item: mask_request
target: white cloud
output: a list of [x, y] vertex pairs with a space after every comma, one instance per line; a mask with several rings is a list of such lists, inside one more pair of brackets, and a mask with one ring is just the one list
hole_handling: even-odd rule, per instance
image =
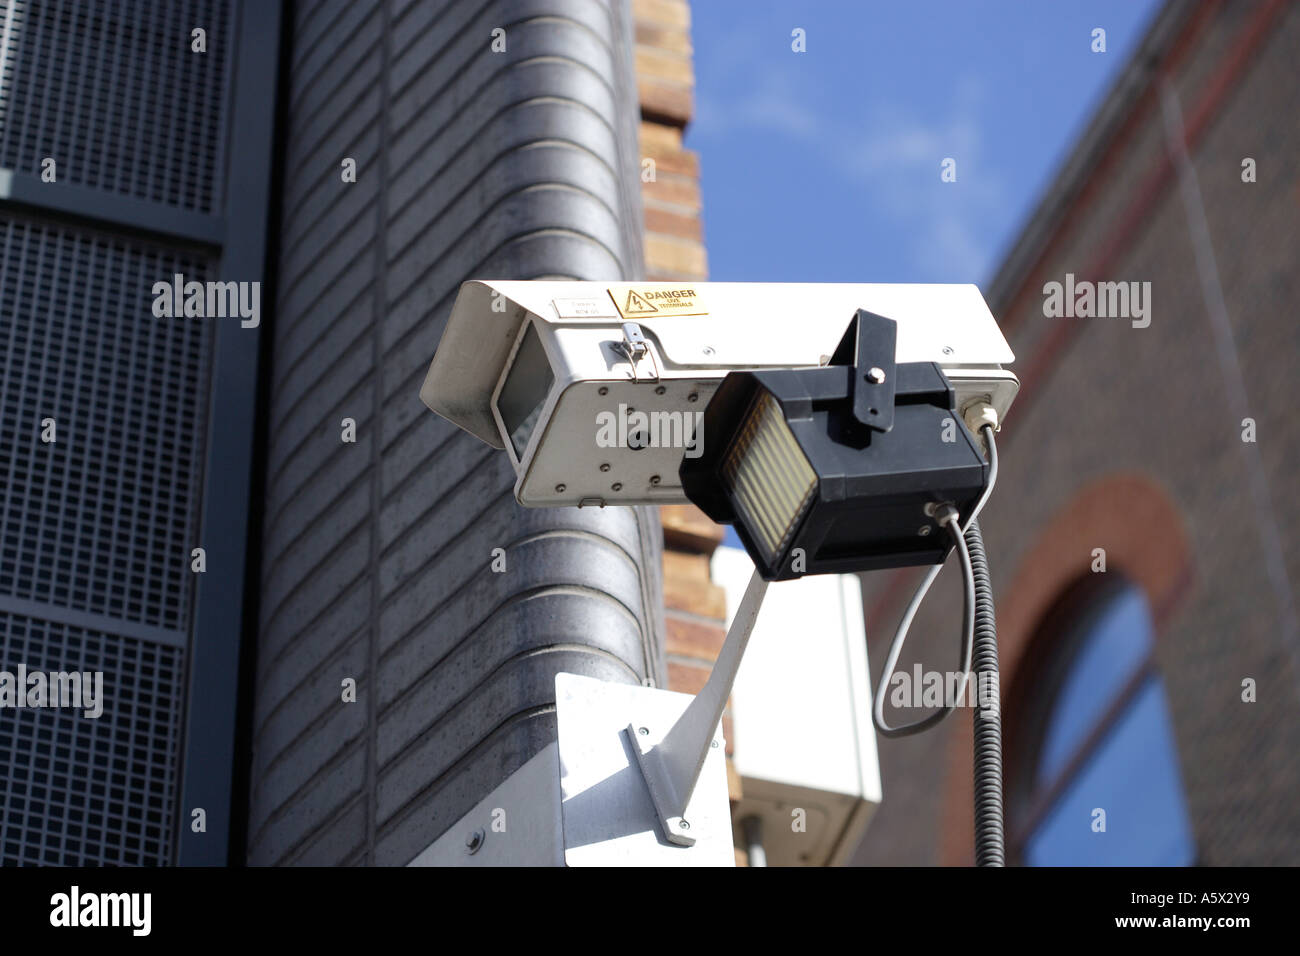
[[[753, 138], [757, 150], [775, 134], [807, 152], [807, 176], [835, 175], [848, 193], [867, 194], [846, 207], [866, 202], [885, 213], [885, 221], [873, 222], [872, 229], [894, 232], [922, 273], [951, 280], [976, 281], [987, 277], [996, 251], [983, 230], [1007, 200], [1007, 189], [997, 173], [983, 161], [982, 116], [991, 108], [979, 79], [968, 75], [955, 80], [951, 106], [942, 113], [922, 117], [877, 94], [860, 103], [856, 115], [834, 116], [825, 105], [827, 99], [809, 88], [804, 74], [777, 60], [729, 103], [701, 99], [696, 121], [713, 136]], [[957, 161], [957, 182], [941, 183], [941, 162], [949, 156]]]

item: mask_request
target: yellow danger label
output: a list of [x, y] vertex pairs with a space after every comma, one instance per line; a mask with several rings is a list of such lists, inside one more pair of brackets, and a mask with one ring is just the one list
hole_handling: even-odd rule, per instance
[[695, 287], [691, 285], [649, 283], [609, 286], [609, 294], [622, 317], [630, 320], [661, 315], [704, 315], [707, 311]]

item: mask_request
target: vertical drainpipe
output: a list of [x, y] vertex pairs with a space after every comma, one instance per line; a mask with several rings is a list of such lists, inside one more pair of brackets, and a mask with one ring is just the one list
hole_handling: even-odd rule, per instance
[[[388, 0], [383, 4], [296, 5], [291, 15], [277, 307], [273, 322], [260, 611], [252, 725], [248, 860], [254, 864], [405, 864], [555, 736], [554, 674], [568, 671], [612, 681], [664, 683], [660, 524], [656, 508], [522, 509], [514, 502], [508, 458], [426, 411], [417, 394], [460, 282], [470, 278], [638, 279], [642, 274], [637, 108], [631, 19], [626, 0], [510, 0], [413, 4]], [[356, 182], [342, 181], [341, 163], [356, 159]], [[355, 441], [345, 441], [344, 418], [355, 422]], [[348, 680], [356, 681], [355, 701], [344, 701]], [[492, 48], [503, 29], [505, 52]]]

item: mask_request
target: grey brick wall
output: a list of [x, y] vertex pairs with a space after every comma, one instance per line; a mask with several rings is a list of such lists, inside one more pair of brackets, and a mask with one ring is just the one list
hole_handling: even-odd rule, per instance
[[[1113, 473], [1140, 473], [1160, 484], [1181, 513], [1192, 553], [1194, 579], [1157, 638], [1156, 661], [1166, 690], [1198, 862], [1211, 865], [1295, 865], [1300, 859], [1300, 699], [1294, 639], [1270, 581], [1269, 548], [1252, 500], [1250, 449], [1243, 449], [1203, 292], [1178, 182], [1172, 180], [1132, 243], [1109, 269], [1109, 278], [1152, 282], [1152, 325], [1137, 331], [1123, 321], [1045, 319], [1039, 293], [1008, 315], [1004, 301], [1021, 278], [1009, 268], [994, 282], [990, 305], [1006, 329], [1022, 376], [1040, 344], [1062, 320], [1084, 324], [1039, 394], [1013, 408], [1004, 431], [1005, 453], [998, 487], [982, 517], [999, 603], [1045, 527], [1087, 483]], [[1270, 494], [1269, 513], [1284, 539], [1280, 572], [1300, 591], [1300, 503], [1291, 491], [1300, 462], [1300, 426], [1291, 403], [1300, 363], [1300, 331], [1293, 314], [1299, 290], [1296, 152], [1300, 147], [1295, 63], [1300, 51], [1300, 8], [1287, 5], [1274, 21], [1192, 153], [1251, 415], [1258, 424], [1258, 455]], [[969, 768], [953, 758], [971, 747], [970, 717], [964, 713], [924, 737], [880, 742], [885, 799], [856, 859], [863, 864], [929, 864], [952, 860], [949, 794]], [[1166, 143], [1158, 100], [1153, 113], [1116, 157], [1114, 169], [1029, 284], [1083, 271], [1110, 239]], [[1260, 7], [1229, 4], [1218, 10], [1173, 77], [1187, 123]], [[919, 658], [929, 667], [948, 668], [955, 652], [959, 577], [948, 571], [926, 600], [900, 668]], [[885, 619], [868, 622], [874, 666], [878, 667], [911, 583]], [[1249, 155], [1258, 161], [1258, 182], [1242, 183], [1241, 160]], [[1241, 680], [1257, 680], [1258, 702], [1242, 703]], [[872, 575], [864, 594], [869, 607], [886, 582]], [[1063, 543], [1086, 554], [1106, 542], [1089, 539]]]
[[[513, 502], [507, 456], [454, 429], [422, 406], [417, 393], [460, 282], [472, 277], [590, 279], [640, 275], [641, 255], [631, 28], [624, 0], [297, 3], [293, 16], [277, 312], [274, 319], [261, 613], [254, 714], [248, 857], [253, 864], [405, 864], [471, 806], [555, 736], [553, 675], [564, 670], [628, 683], [662, 676], [658, 514], [643, 509], [523, 510]], [[489, 570], [493, 548], [506, 549], [507, 573]], [[357, 183], [340, 181], [344, 157], [357, 160]], [[341, 681], [356, 678], [357, 703], [341, 702]], [[506, 53], [491, 52], [492, 30], [506, 30]], [[356, 443], [341, 441], [343, 418], [356, 420]]]

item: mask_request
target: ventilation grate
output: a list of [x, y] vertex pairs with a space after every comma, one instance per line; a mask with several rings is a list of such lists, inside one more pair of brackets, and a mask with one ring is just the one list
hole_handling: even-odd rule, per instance
[[[196, 543], [212, 322], [201, 319], [154, 318], [152, 284], [178, 272], [203, 282], [208, 265], [201, 260], [134, 242], [0, 215], [0, 593], [180, 631], [188, 630], [193, 578], [189, 555]], [[54, 444], [42, 442], [42, 420], [54, 419]]]
[[164, 865], [171, 861], [184, 654], [176, 648], [0, 612], [0, 669], [14, 674], [21, 663], [31, 672], [103, 671], [103, 714], [94, 720], [75, 708], [0, 708], [0, 865]]
[[[52, 0], [0, 0], [0, 166], [39, 175], [44, 157], [56, 160], [57, 181], [93, 187], [198, 212], [219, 210], [227, 60], [230, 40], [229, 0], [101, 0], [69, 3]], [[205, 29], [207, 53], [191, 50], [191, 30]]]

